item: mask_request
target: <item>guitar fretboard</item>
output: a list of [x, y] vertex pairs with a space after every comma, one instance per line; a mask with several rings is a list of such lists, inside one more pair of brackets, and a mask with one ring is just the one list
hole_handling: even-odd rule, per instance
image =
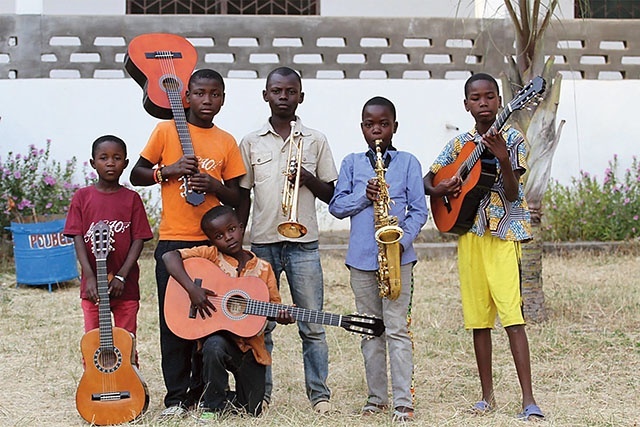
[[[462, 164], [458, 171], [458, 175], [464, 180], [466, 178], [473, 167], [480, 158], [486, 148], [480, 140], [475, 148]], [[493, 130], [500, 131], [513, 111], [512, 106], [509, 103], [498, 115], [488, 132]]]
[[97, 271], [97, 277], [99, 301], [98, 312], [99, 310], [99, 326], [100, 348], [104, 350], [109, 350], [114, 348], [111, 317], [110, 302], [108, 288], [108, 277], [107, 272], [106, 259], [96, 259]]
[[280, 304], [266, 302], [255, 300], [248, 300], [244, 313], [266, 317], [276, 317], [280, 310], [287, 310], [296, 321], [300, 321], [333, 326], [342, 326], [342, 315], [335, 314], [314, 310]]

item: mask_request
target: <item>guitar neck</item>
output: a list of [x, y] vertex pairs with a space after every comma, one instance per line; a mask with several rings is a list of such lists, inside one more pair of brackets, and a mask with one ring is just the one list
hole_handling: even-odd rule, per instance
[[[479, 142], [466, 160], [462, 163], [459, 173], [461, 177], [465, 177], [480, 158], [486, 148], [483, 143]], [[503, 128], [513, 111], [512, 106], [509, 103], [498, 115], [488, 131], [499, 131]]]
[[342, 315], [335, 314], [314, 310], [280, 304], [265, 302], [257, 300], [248, 300], [244, 313], [254, 315], [266, 317], [276, 317], [280, 310], [287, 310], [296, 321], [300, 321], [333, 326], [342, 326]]
[[177, 129], [182, 149], [185, 155], [193, 155], [194, 151], [188, 127], [187, 120], [180, 93], [175, 90], [166, 90], [173, 114], [174, 121]]
[[106, 259], [96, 259], [97, 271], [97, 277], [99, 301], [98, 309], [99, 315], [99, 325], [100, 347], [103, 348], [113, 348], [113, 335], [111, 317], [110, 303], [108, 287], [108, 277], [107, 272]]

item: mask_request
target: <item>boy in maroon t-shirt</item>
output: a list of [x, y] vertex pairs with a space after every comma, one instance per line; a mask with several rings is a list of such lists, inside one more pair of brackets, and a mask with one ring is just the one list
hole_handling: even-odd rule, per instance
[[98, 311], [98, 297], [95, 256], [92, 250], [92, 235], [95, 224], [102, 220], [109, 224], [112, 234], [112, 249], [107, 258], [110, 305], [116, 327], [120, 327], [136, 335], [139, 300], [139, 268], [137, 262], [146, 240], [150, 240], [153, 236], [142, 201], [138, 193], [120, 185], [119, 179], [128, 164], [126, 145], [122, 139], [112, 135], [104, 135], [93, 141], [90, 163], [98, 175], [98, 180], [95, 184], [78, 190], [72, 198], [63, 233], [67, 236], [73, 237], [76, 253], [81, 266], [81, 293], [85, 332], [97, 328], [99, 324]]

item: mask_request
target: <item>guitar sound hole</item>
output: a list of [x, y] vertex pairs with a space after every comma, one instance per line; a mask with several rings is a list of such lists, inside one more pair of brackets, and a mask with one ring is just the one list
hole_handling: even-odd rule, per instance
[[161, 85], [160, 86], [167, 92], [171, 91], [172, 92], [180, 91], [181, 86], [181, 82], [174, 77], [170, 76], [164, 76], [161, 81]]
[[120, 352], [117, 348], [107, 349], [102, 349], [98, 348], [94, 355], [94, 364], [99, 371], [105, 373], [109, 373], [113, 372], [119, 368], [122, 362], [122, 356]]
[[247, 302], [245, 298], [239, 295], [232, 295], [227, 301], [227, 311], [234, 316], [239, 316], [243, 314], [246, 307]]

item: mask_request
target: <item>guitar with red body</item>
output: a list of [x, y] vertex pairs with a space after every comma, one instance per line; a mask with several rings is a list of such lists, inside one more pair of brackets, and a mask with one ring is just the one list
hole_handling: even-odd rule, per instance
[[[183, 153], [187, 155], [193, 155], [194, 151], [187, 123], [185, 111], [188, 106], [185, 97], [188, 81], [197, 63], [197, 52], [193, 45], [186, 39], [175, 34], [154, 33], [137, 36], [130, 42], [125, 59], [125, 68], [131, 76], [143, 89], [143, 104], [146, 111], [154, 117], [162, 119], [174, 119], [181, 144]], [[205, 198], [204, 194], [191, 191], [187, 177], [182, 177], [183, 184], [182, 188], [186, 201], [194, 207], [204, 202]]]
[[[496, 174], [496, 168], [495, 161], [481, 159], [486, 147], [480, 142], [475, 143], [468, 142], [463, 147], [455, 161], [439, 170], [433, 178], [432, 183], [434, 187], [443, 180], [458, 176], [462, 179], [461, 193], [456, 197], [430, 197], [430, 204], [435, 224], [439, 231], [462, 235], [472, 227], [480, 202], [491, 188], [495, 180]], [[498, 131], [503, 128], [507, 120], [514, 111], [521, 109], [544, 92], [546, 83], [542, 77], [536, 77], [517, 93], [513, 100], [509, 102], [497, 117], [491, 128]]]
[[164, 310], [167, 326], [179, 337], [192, 340], [200, 338], [222, 330], [231, 332], [242, 337], [252, 337], [262, 330], [266, 321], [265, 317], [276, 317], [278, 311], [285, 309], [298, 321], [342, 327], [348, 331], [371, 336], [381, 336], [385, 328], [382, 319], [364, 315], [340, 315], [269, 302], [269, 293], [266, 283], [259, 278], [246, 276], [233, 278], [224, 273], [216, 264], [204, 258], [189, 258], [184, 260], [184, 268], [196, 284], [216, 292], [217, 296], [211, 298], [217, 310], [213, 312], [211, 317], [199, 317], [193, 308], [188, 294], [174, 278], [170, 277], [166, 291]]
[[109, 224], [101, 220], [94, 227], [92, 236], [94, 253], [96, 258], [99, 305], [99, 328], [86, 332], [81, 341], [81, 350], [86, 366], [76, 391], [76, 407], [82, 418], [93, 425], [107, 425], [124, 423], [134, 420], [147, 409], [149, 401], [147, 387], [135, 365], [135, 337], [123, 328], [112, 327], [108, 287], [108, 276], [106, 263], [111, 237]]

